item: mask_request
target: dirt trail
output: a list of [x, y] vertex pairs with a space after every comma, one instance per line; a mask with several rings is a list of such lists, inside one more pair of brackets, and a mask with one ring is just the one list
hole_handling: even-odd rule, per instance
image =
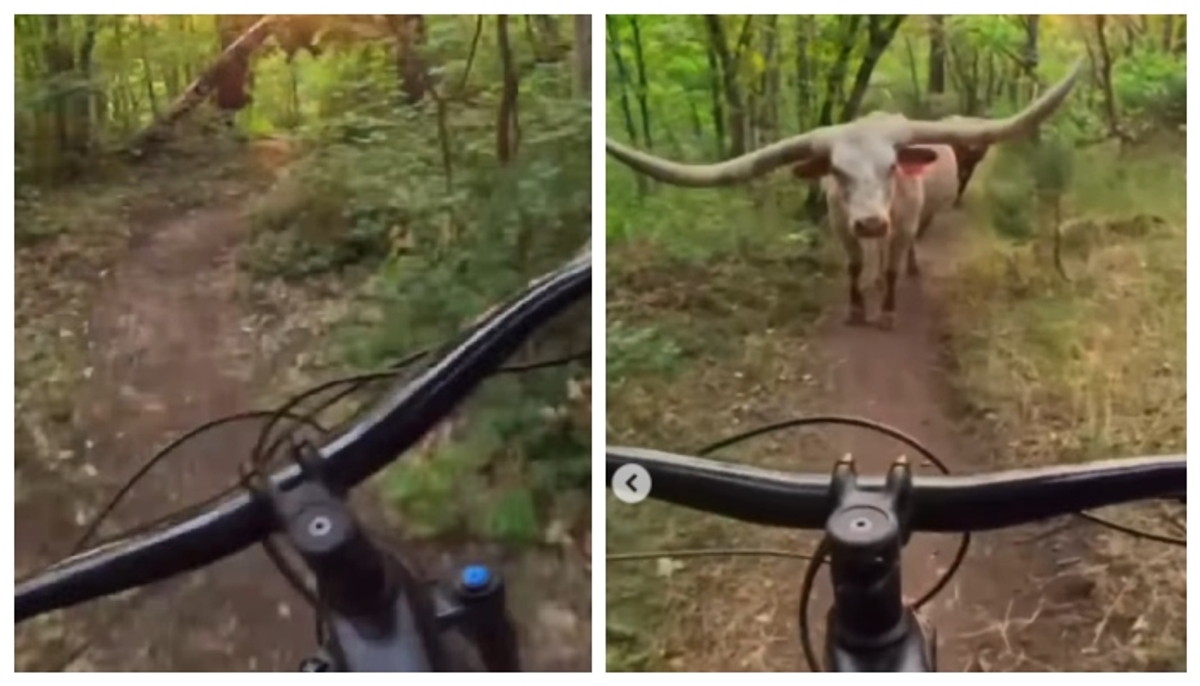
[[[940, 297], [939, 282], [954, 266], [956, 217], [948, 217], [919, 245], [918, 254], [923, 273], [919, 278], [903, 278], [895, 330], [845, 326], [836, 318], [830, 317], [819, 336], [818, 350], [829, 362], [830, 411], [860, 416], [897, 428], [920, 441], [954, 473], [977, 472], [989, 468], [959, 435], [959, 429], [950, 418], [944, 363], [937, 335], [936, 308]], [[976, 550], [969, 569], [964, 569], [925, 609], [942, 638], [940, 669], [962, 670], [970, 659], [971, 647], [953, 638], [974, 624], [973, 610], [980, 597], [994, 593], [1001, 596], [1020, 591], [1016, 584], [1023, 575], [1006, 557], [981, 564]], [[883, 473], [898, 455], [907, 455], [917, 466], [916, 474], [939, 473], [936, 467], [896, 440], [870, 432], [847, 427], [830, 429], [829, 442], [855, 458], [861, 473]], [[952, 536], [916, 535], [905, 549], [903, 570], [906, 596], [912, 599], [923, 595], [950, 564], [961, 539]], [[827, 586], [821, 589], [821, 598], [828, 598]], [[817, 604], [823, 614], [827, 605]]]
[[[156, 224], [134, 238], [128, 258], [103, 279], [88, 327], [90, 373], [87, 396], [88, 460], [96, 476], [85, 492], [49, 492], [18, 508], [18, 569], [26, 569], [64, 555], [82, 530], [78, 525], [164, 441], [214, 418], [253, 408], [271, 364], [256, 354], [257, 336], [237, 296], [236, 250], [245, 237], [246, 223], [236, 207], [200, 210]], [[32, 635], [23, 644], [48, 653], [37, 660], [41, 668], [112, 671], [291, 671], [316, 649], [312, 613], [257, 547], [202, 570], [124, 595], [87, 604], [19, 628]], [[244, 421], [201, 435], [151, 473], [114, 514], [104, 531], [111, 534], [206, 499], [233, 485], [261, 427], [257, 421]], [[534, 553], [506, 560], [499, 551], [482, 551], [477, 556], [520, 570], [523, 578], [509, 581], [518, 595], [530, 584], [547, 592], [531, 601], [532, 620], [523, 629], [529, 667], [545, 670], [587, 669], [587, 610], [562, 601], [588, 580], [556, 578], [559, 565]], [[447, 550], [423, 550], [428, 572], [443, 573], [451, 570]]]

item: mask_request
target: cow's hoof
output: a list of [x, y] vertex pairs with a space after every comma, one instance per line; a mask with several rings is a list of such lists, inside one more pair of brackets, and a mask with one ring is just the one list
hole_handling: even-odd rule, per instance
[[844, 323], [849, 326], [862, 326], [866, 324], [865, 310], [861, 309], [851, 309]]
[[894, 313], [888, 312], [884, 312], [880, 314], [876, 325], [882, 330], [887, 331], [892, 331], [895, 326], [895, 317]]

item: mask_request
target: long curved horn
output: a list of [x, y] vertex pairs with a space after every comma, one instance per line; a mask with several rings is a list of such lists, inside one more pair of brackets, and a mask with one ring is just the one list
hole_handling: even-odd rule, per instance
[[1019, 113], [1005, 119], [992, 119], [959, 117], [938, 121], [908, 121], [908, 129], [900, 142], [910, 144], [931, 144], [988, 145], [1030, 134], [1059, 108], [1071, 91], [1085, 63], [1081, 58], [1066, 77]]
[[733, 185], [765, 174], [775, 169], [814, 155], [828, 152], [828, 142], [839, 126], [819, 128], [786, 139], [726, 161], [712, 164], [683, 164], [648, 154], [624, 145], [611, 139], [606, 139], [606, 148], [609, 154], [636, 171], [668, 184], [689, 187], [709, 187]]

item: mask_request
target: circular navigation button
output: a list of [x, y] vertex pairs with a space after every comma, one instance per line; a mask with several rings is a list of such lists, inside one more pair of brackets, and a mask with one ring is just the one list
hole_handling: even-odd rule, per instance
[[644, 500], [649, 496], [652, 484], [650, 475], [644, 467], [636, 464], [626, 464], [615, 470], [612, 481], [612, 489], [617, 498], [628, 504], [635, 504]]

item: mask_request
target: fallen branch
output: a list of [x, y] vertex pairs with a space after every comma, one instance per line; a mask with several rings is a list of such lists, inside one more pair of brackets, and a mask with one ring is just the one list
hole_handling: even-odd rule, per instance
[[136, 135], [125, 150], [135, 157], [142, 157], [154, 143], [161, 142], [171, 125], [187, 114], [211, 95], [216, 85], [216, 78], [222, 68], [235, 60], [248, 60], [251, 53], [258, 49], [270, 34], [271, 25], [278, 18], [274, 15], [267, 15], [256, 22], [228, 46], [204, 72], [186, 88], [182, 94], [172, 103], [165, 113]]

